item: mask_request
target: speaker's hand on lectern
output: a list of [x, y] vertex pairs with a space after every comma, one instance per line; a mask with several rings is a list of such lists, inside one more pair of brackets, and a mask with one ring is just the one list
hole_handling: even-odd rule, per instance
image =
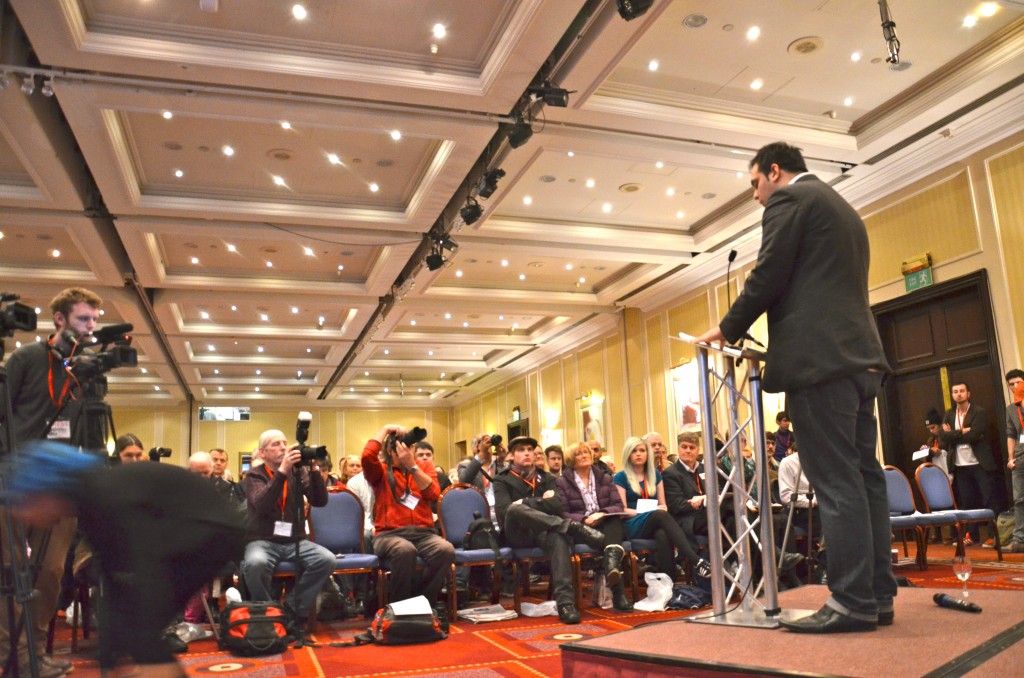
[[712, 344], [717, 343], [720, 348], [726, 342], [725, 338], [720, 328], [716, 326], [715, 328], [695, 338], [694, 341], [698, 343]]

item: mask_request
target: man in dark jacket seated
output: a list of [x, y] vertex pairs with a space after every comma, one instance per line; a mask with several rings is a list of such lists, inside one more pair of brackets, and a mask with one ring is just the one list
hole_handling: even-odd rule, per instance
[[604, 549], [604, 534], [580, 523], [562, 517], [562, 504], [557, 495], [554, 477], [535, 466], [534, 448], [538, 445], [535, 439], [520, 435], [509, 442], [511, 465], [494, 476], [495, 507], [497, 518], [507, 544], [513, 548], [540, 547], [550, 556], [552, 581], [559, 618], [565, 624], [580, 623], [580, 614], [575, 605], [572, 582], [571, 555], [573, 539], [577, 538], [595, 549]]
[[592, 452], [587, 444], [580, 442], [564, 454], [564, 472], [556, 481], [556, 489], [562, 505], [563, 516], [573, 521], [580, 522], [599, 531], [604, 535], [603, 566], [607, 584], [611, 590], [614, 609], [625, 612], [634, 610], [625, 595], [621, 567], [624, 554], [625, 529], [622, 520], [623, 504], [610, 474], [605, 473], [594, 466]]

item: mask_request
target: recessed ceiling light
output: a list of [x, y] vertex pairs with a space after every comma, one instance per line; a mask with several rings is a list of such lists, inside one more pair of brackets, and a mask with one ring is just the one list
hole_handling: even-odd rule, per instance
[[852, 61], [857, 62], [861, 60], [862, 56], [861, 52], [857, 51], [853, 51], [855, 52], [851, 53], [850, 58]]
[[306, 256], [314, 256], [314, 252], [313, 249], [307, 246], [303, 246], [303, 250]]
[[433, 356], [434, 354], [433, 350], [428, 350], [428, 356]]
[[325, 324], [325, 317], [321, 315], [321, 316], [318, 317], [318, 324], [321, 325]]
[[648, 64], [649, 71], [654, 72], [658, 70], [660, 65], [659, 61], [656, 59], [651, 59]]
[[526, 279], [526, 275], [524, 274], [519, 274], [519, 279], [520, 281], [524, 281]]
[[389, 389], [388, 387], [384, 387], [384, 393], [389, 393]]
[[464, 320], [463, 325], [464, 328], [468, 328], [469, 326], [469, 324], [466, 320], [465, 322]]
[[105, 310], [101, 309], [100, 310], [99, 312], [100, 316], [104, 316], [105, 314]]
[[438, 23], [433, 26], [432, 31], [433, 36], [438, 39], [443, 39], [446, 35], [446, 28], [442, 23]]
[[755, 90], [759, 90], [763, 87], [764, 83], [761, 78], [757, 78], [752, 81], [750, 85], [751, 89]]
[[422, 393], [422, 388], [418, 388], [418, 392]]
[[669, 198], [675, 195], [675, 191], [674, 187], [670, 187], [666, 189], [666, 194]]
[[162, 117], [167, 120], [169, 120], [173, 118], [173, 113], [170, 111], [163, 111], [162, 113]]
[[513, 323], [512, 327], [513, 329], [517, 329], [519, 328], [519, 324], [517, 323]]
[[208, 350], [212, 352], [216, 350], [215, 345], [211, 344], [208, 345]]
[[661, 169], [664, 167], [664, 163], [662, 161], [658, 161], [654, 164], [657, 169]]
[[260, 369], [257, 369], [255, 372], [256, 375], [259, 376], [263, 373], [262, 372]]
[[236, 246], [232, 244], [227, 244], [227, 250], [232, 253], [238, 252], [237, 251]]
[[295, 4], [292, 8], [292, 14], [295, 19], [299, 20], [303, 20], [307, 18], [308, 14], [307, 10], [303, 5], [299, 4]]
[[391, 138], [395, 141], [399, 141], [402, 137], [402, 133], [398, 130], [396, 129], [397, 130], [392, 130], [390, 133]]
[[350, 387], [349, 391], [352, 392], [354, 392], [354, 387]]
[[148, 372], [147, 368], [140, 368], [141, 373], [143, 374], [147, 374]]
[[294, 314], [298, 314], [299, 312], [299, 308], [294, 306], [291, 308], [291, 312]]
[[291, 129], [291, 125], [290, 122], [286, 121], [281, 121], [280, 125], [282, 129], [289, 130]]
[[499, 315], [498, 318], [500, 321], [503, 320], [504, 320], [504, 315]]
[[440, 375], [441, 378], [444, 378], [446, 376], [446, 372], [441, 372]]
[[195, 265], [199, 264], [200, 261], [198, 257], [191, 257], [191, 262], [194, 266]]
[[51, 254], [53, 258], [58, 258], [62, 255], [59, 249], [53, 249]]
[[178, 169], [174, 171], [174, 176], [177, 178], [181, 178], [185, 175], [184, 174], [183, 170], [179, 169]]
[[154, 390], [156, 391], [160, 391], [160, 386], [156, 385], [154, 385]]
[[364, 371], [364, 376], [369, 376], [369, 371]]
[[595, 184], [595, 180], [591, 178], [590, 178], [586, 180], [585, 184], [587, 188], [594, 188]]
[[329, 153], [327, 158], [330, 163], [334, 165], [338, 165], [342, 164], [340, 159], [338, 155], [334, 153]]
[[451, 318], [451, 314], [450, 312], [446, 312], [444, 315], [444, 318], [450, 320]]
[[259, 353], [263, 353], [264, 352], [264, 348], [263, 346], [259, 346], [258, 345], [257, 350]]
[[42, 311], [41, 307], [37, 307], [33, 310], [35, 310], [36, 315], [40, 315], [42, 312]]
[[579, 281], [580, 284], [582, 284], [586, 282], [586, 278], [584, 277], [580, 277], [578, 281]]
[[683, 219], [685, 215], [683, 211], [682, 212], [681, 210], [676, 212], [676, 218], [679, 219]]
[[222, 148], [222, 152], [225, 156], [230, 157], [234, 155], [235, 151], [233, 147], [229, 145], [224, 145]]
[[502, 259], [500, 263], [502, 267], [507, 267], [509, 264], [508, 260], [506, 259]]
[[369, 190], [372, 192], [378, 192], [379, 190], [379, 186], [376, 182], [372, 182], [369, 186]]
[[967, 15], [963, 20], [963, 26], [966, 28], [972, 28], [977, 25], [978, 19], [976, 15]]
[[297, 378], [301, 378], [302, 374], [303, 374], [302, 370], [297, 370]]
[[256, 391], [254, 392], [260, 392], [260, 387], [258, 386], [256, 386], [254, 390]]
[[218, 386], [218, 391], [221, 392], [223, 391], [223, 386]]
[[844, 106], [850, 107], [853, 103], [853, 98], [851, 97], [846, 97], [843, 101]]
[[311, 353], [312, 350], [311, 347], [307, 347], [306, 350], [307, 353]]
[[572, 263], [569, 263], [565, 264], [565, 269], [567, 270], [571, 270], [573, 269], [573, 265]]
[[987, 17], [993, 16], [997, 11], [998, 7], [996, 2], [984, 2], [978, 11], [980, 15]]
[[201, 311], [200, 313], [200, 317], [205, 320], [209, 319], [209, 313], [206, 311]]
[[607, 202], [603, 204], [601, 208], [602, 212], [606, 213], [610, 213], [612, 210], [612, 204]]
[[383, 351], [385, 355], [389, 355], [390, 352], [389, 349], [385, 348]]
[[456, 270], [455, 275], [455, 276], [460, 278], [463, 277], [463, 271], [460, 270]]
[[237, 306], [235, 305], [231, 305], [231, 307], [230, 307], [232, 311], [237, 311]]
[[736, 174], [736, 178], [740, 179], [744, 178], [744, 173], [740, 171], [737, 171]]
[[567, 156], [571, 158], [575, 155], [573, 151], [568, 151], [567, 154]]
[[272, 179], [274, 184], [278, 186], [285, 186], [285, 180], [280, 176], [276, 175], [272, 175]]
[[343, 271], [345, 267], [341, 264], [339, 264], [337, 268], [338, 271]]
[[532, 204], [533, 200], [531, 196], [527, 195], [523, 197], [523, 204], [528, 206]]
[[477, 356], [477, 352], [475, 351], [473, 351], [472, 354], [472, 356]]
[[411, 320], [410, 323], [411, 326], [416, 326], [417, 322], [416, 320]]
[[761, 31], [758, 26], [754, 26], [749, 28], [746, 34], [747, 41], [753, 41], [757, 40], [760, 35]]
[[219, 375], [220, 373], [220, 371], [217, 367], [216, 369], [215, 367], [214, 372], [215, 375]]
[[271, 268], [273, 267], [273, 262], [271, 261], [267, 261], [266, 263], [266, 267]]
[[269, 321], [269, 317], [268, 314], [264, 313], [261, 313], [260, 316], [262, 321], [267, 322], [265, 321]]

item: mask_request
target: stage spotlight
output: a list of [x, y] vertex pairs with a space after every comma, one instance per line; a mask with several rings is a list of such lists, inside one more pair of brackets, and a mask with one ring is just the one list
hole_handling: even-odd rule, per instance
[[425, 262], [429, 271], [435, 271], [443, 267], [445, 263], [445, 260], [442, 254], [438, 252], [433, 252], [425, 258]]
[[53, 84], [53, 78], [48, 79], [43, 81], [43, 83], [40, 89], [41, 94], [45, 97], [51, 97], [54, 95]]
[[489, 198], [496, 190], [498, 181], [506, 174], [504, 170], [500, 168], [495, 168], [484, 173], [479, 180], [477, 187], [477, 193], [480, 198]]
[[617, 0], [617, 8], [621, 17], [627, 21], [630, 21], [645, 14], [653, 4], [653, 0]]
[[529, 141], [533, 134], [531, 123], [528, 117], [524, 119], [523, 117], [517, 114], [515, 122], [508, 135], [508, 142], [513, 149], [517, 149]]
[[557, 87], [547, 81], [543, 85], [529, 87], [527, 91], [536, 99], [542, 99], [548, 105], [556, 107], [567, 107], [570, 93], [567, 89]]
[[24, 94], [29, 96], [33, 94], [35, 90], [35, 81], [33, 75], [24, 76], [20, 89]]
[[480, 219], [484, 210], [476, 201], [471, 198], [464, 207], [460, 208], [460, 214], [463, 220], [466, 225], [471, 225]]
[[457, 251], [459, 246], [457, 242], [453, 240], [450, 236], [444, 235], [437, 239], [437, 244], [442, 247], [454, 253]]

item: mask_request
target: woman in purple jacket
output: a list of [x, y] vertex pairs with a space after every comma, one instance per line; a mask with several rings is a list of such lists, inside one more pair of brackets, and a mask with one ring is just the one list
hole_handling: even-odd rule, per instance
[[623, 505], [610, 475], [593, 466], [593, 454], [587, 443], [579, 443], [565, 451], [562, 475], [555, 482], [562, 506], [563, 516], [598, 530], [604, 534], [603, 567], [607, 583], [612, 593], [614, 610], [623, 611], [632, 611], [633, 607], [625, 596], [622, 569], [624, 550], [622, 544], [626, 537], [622, 520]]

